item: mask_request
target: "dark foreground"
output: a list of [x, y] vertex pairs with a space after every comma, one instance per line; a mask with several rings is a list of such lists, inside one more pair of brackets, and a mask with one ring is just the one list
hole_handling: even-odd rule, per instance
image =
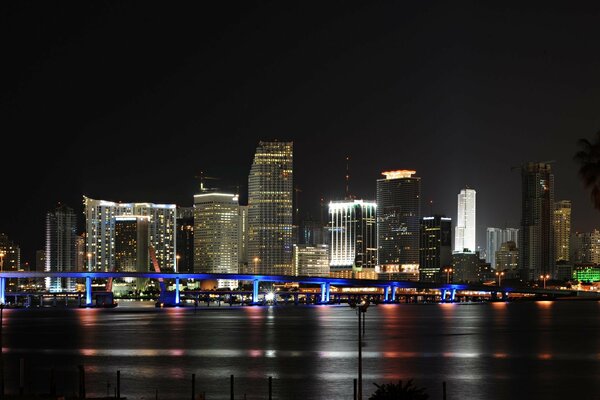
[[[235, 375], [235, 399], [263, 399], [267, 397], [267, 376], [273, 376], [273, 397], [277, 399], [352, 399], [357, 367], [357, 320], [355, 312], [347, 306], [212, 307], [207, 309], [156, 309], [149, 303], [122, 303], [117, 309], [66, 309], [5, 310], [3, 336], [4, 358], [7, 392], [17, 394], [19, 386], [19, 361], [25, 360], [25, 389], [27, 393], [48, 393], [50, 383], [50, 370], [54, 370], [57, 392], [69, 395], [78, 394], [77, 364], [85, 365], [87, 395], [97, 397], [114, 394], [117, 370], [121, 370], [121, 394], [129, 399], [154, 399], [158, 390], [158, 399], [187, 399], [191, 397], [191, 374], [196, 373], [196, 394], [206, 392], [206, 399], [229, 399], [229, 376]], [[384, 305], [368, 308], [364, 357], [364, 391], [366, 399], [375, 389], [371, 382], [387, 382], [413, 378], [418, 386], [426, 386], [431, 399], [442, 399], [442, 381], [448, 381], [448, 399], [597, 399], [600, 386], [600, 302], [529, 302], [523, 303]]]

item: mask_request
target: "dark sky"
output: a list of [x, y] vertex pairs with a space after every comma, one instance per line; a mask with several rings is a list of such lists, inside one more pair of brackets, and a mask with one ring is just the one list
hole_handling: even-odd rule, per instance
[[257, 141], [272, 138], [295, 141], [295, 183], [303, 190], [300, 205], [304, 211], [317, 210], [321, 194], [328, 199], [343, 197], [344, 155], [351, 154], [351, 191], [359, 197], [374, 198], [375, 181], [385, 169], [416, 169], [422, 178], [424, 202], [433, 199], [435, 210], [456, 218], [456, 195], [465, 184], [478, 191], [478, 243], [483, 245], [485, 226], [518, 226], [520, 217], [520, 174], [510, 168], [531, 160], [555, 160], [556, 198], [573, 200], [573, 227], [580, 231], [600, 226], [600, 214], [594, 211], [577, 175], [577, 166], [572, 160], [580, 137], [591, 137], [600, 127], [600, 10], [582, 5], [540, 6], [479, 4], [475, 2], [324, 2], [314, 3], [194, 2], [195, 9], [172, 3], [53, 2], [4, 2], [1, 6], [2, 45], [1, 128], [1, 201], [0, 229], [21, 244], [26, 260], [44, 243], [44, 213], [59, 201], [81, 209], [82, 195], [111, 200], [164, 202], [191, 205], [199, 171], [222, 179], [211, 182], [225, 190], [246, 190], [247, 176]]

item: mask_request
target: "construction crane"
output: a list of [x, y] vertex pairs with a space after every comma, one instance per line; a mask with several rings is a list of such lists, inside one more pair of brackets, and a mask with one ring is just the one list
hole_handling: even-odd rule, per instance
[[219, 178], [217, 177], [206, 176], [204, 173], [204, 171], [200, 171], [200, 175], [195, 176], [196, 179], [199, 179], [200, 183], [200, 190], [201, 192], [205, 192], [209, 190], [205, 187], [205, 181], [208, 180], [219, 180]]
[[[537, 164], [551, 164], [556, 163], [556, 160], [548, 160], [550, 161], [546, 161], [534, 162]], [[515, 170], [516, 169], [520, 169], [524, 166], [522, 165], [518, 165], [520, 166], [513, 166], [510, 168], [511, 172]]]

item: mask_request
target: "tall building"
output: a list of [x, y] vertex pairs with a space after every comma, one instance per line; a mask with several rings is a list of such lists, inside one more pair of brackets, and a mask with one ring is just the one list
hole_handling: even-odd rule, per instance
[[437, 216], [425, 217], [421, 219], [420, 233], [421, 231], [420, 250], [419, 273], [419, 280], [427, 282], [435, 282], [442, 268], [452, 266], [452, 256], [451, 237], [452, 233], [451, 222], [451, 217]]
[[[77, 217], [73, 209], [64, 205], [59, 205], [55, 210], [51, 211], [46, 214], [46, 239], [45, 262], [45, 271], [50, 272], [69, 272], [76, 271], [77, 251], [77, 242], [79, 238], [77, 234]], [[72, 278], [45, 278], [46, 289], [52, 292], [74, 291], [76, 288], [76, 280]]]
[[[194, 196], [194, 272], [201, 273], [239, 273], [239, 210], [238, 195], [212, 192], [199, 194]], [[238, 283], [234, 280], [218, 280], [218, 287], [237, 287]]]
[[518, 269], [519, 251], [514, 241], [509, 241], [503, 243], [498, 251], [496, 251], [495, 258], [495, 262], [494, 266], [497, 271], [511, 271], [516, 272]]
[[193, 272], [194, 258], [194, 207], [177, 207], [176, 228], [176, 236], [177, 252], [176, 256], [177, 266], [177, 271], [181, 273], [189, 273]]
[[149, 217], [137, 216], [120, 216], [115, 218], [115, 243], [114, 247], [115, 255], [115, 271], [122, 272], [145, 272], [150, 268], [149, 245]]
[[238, 236], [239, 240], [238, 249], [238, 261], [239, 269], [240, 273], [254, 273], [249, 269], [248, 250], [248, 206], [239, 205], [239, 232]]
[[9, 238], [6, 234], [0, 232], [0, 267], [2, 271], [19, 271], [21, 263], [20, 258], [20, 247], [11, 240]]
[[[115, 223], [117, 217], [128, 217], [133, 216], [148, 217], [149, 245], [154, 248], [158, 264], [162, 272], [176, 271], [176, 204], [130, 203], [118, 203], [102, 200], [96, 200], [84, 196], [84, 212], [86, 219], [86, 252], [91, 254], [87, 263], [90, 271], [112, 271], [115, 267]], [[148, 269], [153, 270], [149, 263]]]
[[538, 279], [540, 275], [548, 274], [554, 278], [555, 272], [555, 255], [553, 220], [554, 196], [554, 177], [551, 170], [551, 165], [546, 163], [535, 163], [531, 162], [522, 166], [521, 172], [522, 182], [522, 207], [521, 230], [519, 236], [519, 257], [520, 269], [528, 272], [530, 279]]
[[324, 235], [328, 233], [324, 227], [321, 222], [310, 219], [304, 219], [300, 226], [300, 231], [299, 240], [300, 244], [312, 245], [313, 246], [323, 244], [325, 243]]
[[496, 266], [496, 252], [500, 250], [502, 244], [511, 241], [518, 244], [518, 236], [519, 228], [500, 228], [488, 227], [486, 231], [486, 261], [490, 263], [492, 266]]
[[293, 142], [265, 142], [261, 141], [256, 151], [248, 180], [248, 260], [253, 262], [257, 260], [258, 272], [262, 274], [275, 275], [289, 275], [292, 271], [293, 182]]
[[303, 244], [299, 245], [294, 245], [293, 256], [293, 261], [294, 269], [293, 274], [296, 276], [317, 276], [328, 277], [330, 272], [329, 261], [329, 247], [326, 245], [310, 245]]
[[457, 220], [455, 230], [455, 252], [474, 252], [476, 249], [476, 190], [465, 188], [467, 189], [462, 189], [458, 195]]
[[577, 232], [573, 234], [571, 245], [571, 260], [575, 263], [587, 263], [600, 264], [600, 231], [594, 230], [591, 232]]
[[454, 252], [452, 256], [453, 262], [453, 270], [451, 276], [454, 282], [478, 282], [480, 274], [480, 268], [479, 268], [481, 261], [478, 253], [474, 252]]
[[412, 276], [418, 271], [419, 261], [420, 220], [421, 212], [420, 196], [421, 190], [421, 178], [413, 175], [417, 172], [409, 170], [383, 171], [385, 178], [377, 180], [377, 227], [378, 271], [383, 274], [408, 274]]
[[570, 256], [571, 217], [571, 200], [561, 200], [554, 203], [554, 219], [553, 223], [554, 227], [555, 245], [555, 257], [557, 261], [568, 261]]
[[374, 271], [377, 264], [376, 229], [376, 203], [362, 200], [352, 200], [348, 201], [334, 201], [329, 204], [330, 225], [331, 229], [330, 268], [331, 275], [340, 277], [339, 273], [350, 274], [366, 269]]
[[38, 272], [44, 272], [45, 270], [45, 251], [43, 250], [37, 250], [35, 254], [35, 271]]

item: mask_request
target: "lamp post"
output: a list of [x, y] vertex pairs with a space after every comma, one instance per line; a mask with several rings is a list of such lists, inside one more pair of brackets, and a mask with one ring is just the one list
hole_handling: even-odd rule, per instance
[[543, 281], [543, 288], [546, 289], [546, 282], [550, 277], [549, 273], [544, 275], [540, 275], [540, 279], [544, 280]]
[[178, 253], [176, 256], [175, 271], [175, 272], [179, 272], [178, 265], [179, 267], [179, 261], [181, 257]]
[[253, 274], [257, 274], [258, 270], [258, 262], [261, 260], [257, 257], [256, 256], [253, 260], [254, 264], [254, 267]]
[[93, 253], [89, 252], [87, 254], [87, 267], [88, 271], [91, 271], [91, 262], [92, 254]]
[[351, 307], [357, 309], [358, 319], [358, 365], [357, 394], [356, 400], [362, 400], [362, 342], [364, 325], [360, 322], [364, 319], [365, 315], [363, 315], [367, 310], [370, 304], [369, 300], [361, 299], [361, 302], [357, 304], [353, 301], [350, 304]]
[[450, 275], [453, 271], [453, 269], [451, 268], [445, 268], [443, 271], [446, 273], [447, 277], [447, 282], [445, 283], [449, 284], [450, 280]]
[[504, 272], [496, 272], [496, 276], [498, 277], [498, 286], [502, 286], [501, 285], [502, 276], [504, 275]]

